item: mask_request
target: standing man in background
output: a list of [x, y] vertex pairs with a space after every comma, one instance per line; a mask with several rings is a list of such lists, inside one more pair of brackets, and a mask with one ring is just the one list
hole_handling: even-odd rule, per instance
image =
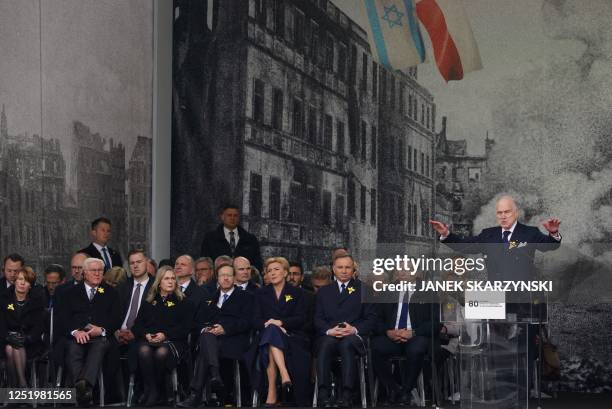
[[101, 217], [94, 220], [91, 224], [91, 233], [92, 241], [90, 245], [78, 251], [80, 253], [84, 253], [93, 258], [97, 258], [103, 261], [105, 271], [116, 266], [123, 267], [123, 261], [121, 255], [115, 250], [107, 246], [111, 236], [111, 221], [107, 218]]
[[262, 272], [263, 264], [260, 252], [260, 248], [258, 240], [255, 236], [239, 226], [240, 218], [240, 212], [238, 207], [233, 205], [228, 205], [223, 208], [220, 217], [222, 222], [216, 229], [206, 233], [201, 246], [201, 256], [205, 257], [209, 257], [214, 260], [221, 255], [227, 255], [233, 258], [240, 256], [247, 258], [253, 266]]

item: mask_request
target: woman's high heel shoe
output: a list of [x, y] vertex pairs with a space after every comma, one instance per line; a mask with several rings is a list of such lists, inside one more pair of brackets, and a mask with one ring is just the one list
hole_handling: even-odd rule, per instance
[[280, 400], [282, 406], [292, 406], [296, 403], [295, 402], [293, 391], [293, 386], [291, 382], [286, 382], [281, 385], [281, 389]]

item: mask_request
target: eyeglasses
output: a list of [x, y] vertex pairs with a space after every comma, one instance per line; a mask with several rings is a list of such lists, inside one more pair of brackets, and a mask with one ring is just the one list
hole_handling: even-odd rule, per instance
[[104, 269], [88, 269], [90, 270], [85, 270], [86, 272], [97, 273], [104, 273]]

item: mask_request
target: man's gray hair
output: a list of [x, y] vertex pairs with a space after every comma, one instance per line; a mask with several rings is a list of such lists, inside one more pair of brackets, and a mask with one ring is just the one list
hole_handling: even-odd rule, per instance
[[195, 261], [195, 265], [196, 265], [201, 262], [206, 262], [212, 270], [213, 268], [214, 270], [214, 264], [212, 258], [208, 257], [200, 257]]
[[83, 270], [89, 270], [88, 266], [91, 264], [96, 263], [100, 263], [103, 269], [104, 269], [105, 266], [104, 261], [98, 258], [88, 257], [90, 258], [85, 259], [83, 263]]

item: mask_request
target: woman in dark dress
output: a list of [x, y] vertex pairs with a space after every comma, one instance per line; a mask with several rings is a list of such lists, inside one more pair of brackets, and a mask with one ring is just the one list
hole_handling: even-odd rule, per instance
[[165, 373], [175, 367], [183, 355], [188, 353], [187, 339], [193, 314], [192, 304], [186, 300], [178, 288], [175, 273], [171, 267], [163, 266], [157, 273], [155, 280], [139, 313], [136, 321], [132, 330], [139, 343], [138, 348], [138, 364], [141, 371], [144, 388], [144, 406], [153, 406], [157, 404], [159, 399], [159, 390], [165, 390], [163, 382]]
[[44, 346], [42, 339], [42, 335], [44, 327], [45, 303], [43, 291], [30, 291], [36, 281], [36, 275], [33, 270], [26, 268], [17, 274], [14, 286], [0, 304], [0, 337], [3, 341], [9, 382], [9, 386], [24, 388], [28, 387], [26, 379], [26, 362], [28, 358], [33, 358], [41, 352]]
[[[286, 283], [289, 267], [288, 261], [281, 257], [273, 257], [266, 260], [264, 268], [266, 279], [269, 284], [257, 291], [255, 295], [254, 328], [259, 331], [258, 340], [256, 344], [258, 348], [255, 367], [261, 371], [265, 368], [268, 387], [267, 391], [266, 406], [273, 406], [290, 404], [295, 402], [295, 397], [302, 405], [308, 390], [309, 378], [309, 345], [308, 338], [303, 330], [307, 318], [305, 300], [302, 290]], [[277, 394], [277, 379], [280, 375], [281, 389], [280, 400]]]

